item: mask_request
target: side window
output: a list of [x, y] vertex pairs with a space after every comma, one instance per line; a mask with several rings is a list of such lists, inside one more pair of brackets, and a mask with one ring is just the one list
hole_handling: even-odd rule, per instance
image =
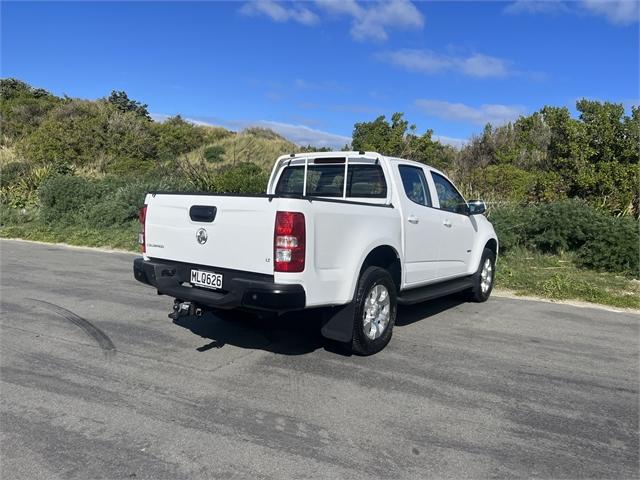
[[286, 167], [283, 171], [279, 179], [275, 192], [277, 194], [288, 194], [303, 195], [304, 170], [299, 167]]
[[424, 172], [421, 168], [407, 165], [399, 165], [399, 171], [405, 192], [408, 198], [413, 202], [421, 205], [430, 207], [432, 206], [429, 191]]
[[432, 171], [432, 176], [435, 186], [441, 209], [450, 212], [467, 215], [468, 207], [462, 196], [458, 192], [451, 182], [442, 176]]
[[[313, 165], [309, 165], [307, 179], [307, 195], [312, 196], [335, 197], [342, 197], [343, 192], [344, 174], [344, 166], [338, 165], [325, 165], [319, 166]], [[287, 167], [283, 170], [275, 190], [275, 194], [293, 194], [302, 195], [303, 191], [304, 177], [304, 167], [300, 166]]]
[[380, 165], [358, 164], [348, 165], [347, 197], [376, 198], [385, 198], [387, 194], [387, 189], [383, 171]]

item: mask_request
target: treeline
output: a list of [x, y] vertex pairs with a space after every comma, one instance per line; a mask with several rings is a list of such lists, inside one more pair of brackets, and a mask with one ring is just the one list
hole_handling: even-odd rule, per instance
[[94, 181], [115, 182], [114, 178], [146, 183], [157, 181], [165, 185], [168, 180], [184, 188], [217, 191], [231, 190], [240, 192], [247, 189], [262, 190], [268, 168], [276, 156], [284, 152], [300, 151], [299, 147], [271, 131], [263, 128], [250, 128], [238, 133], [219, 127], [194, 125], [177, 115], [160, 122], [152, 120], [146, 105], [129, 98], [125, 92], [114, 91], [107, 97], [92, 101], [56, 96], [15, 79], [1, 79], [0, 84], [0, 166], [2, 173], [0, 180], [0, 201], [5, 205], [16, 208], [34, 207], [38, 205], [38, 189], [44, 180], [53, 175], [73, 175]]
[[13, 79], [4, 79], [0, 81], [2, 135], [0, 141], [3, 146], [13, 146], [19, 159], [35, 165], [63, 164], [74, 168], [92, 170], [97, 173], [145, 173], [157, 166], [159, 162], [171, 159], [234, 133], [222, 128], [196, 126], [176, 116], [161, 122], [152, 121], [146, 105], [128, 98], [127, 93], [114, 91], [110, 96], [94, 101], [57, 97], [42, 89], [35, 89], [23, 82]]
[[487, 125], [481, 135], [475, 136], [460, 150], [442, 144], [432, 138], [432, 130], [418, 136], [414, 125], [410, 126], [401, 113], [394, 114], [389, 122], [383, 115], [371, 122], [356, 123], [353, 133], [353, 148], [361, 150], [374, 150], [392, 155], [414, 159], [444, 170], [456, 180], [468, 196], [485, 199], [495, 204], [527, 204], [558, 201], [569, 198], [583, 199], [597, 208], [615, 214], [637, 215], [639, 211], [640, 108], [632, 107], [630, 116], [626, 116], [622, 104], [581, 100], [575, 104], [580, 118], [572, 118], [567, 107], [545, 107], [529, 116], [522, 116], [514, 122], [498, 127]]

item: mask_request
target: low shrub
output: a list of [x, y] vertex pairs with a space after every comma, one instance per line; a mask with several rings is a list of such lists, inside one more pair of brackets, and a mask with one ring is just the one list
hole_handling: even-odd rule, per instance
[[567, 200], [560, 202], [521, 207], [498, 208], [493, 210], [490, 217], [499, 238], [502, 251], [507, 252], [519, 246], [543, 253], [556, 254], [566, 252], [575, 253], [579, 264], [601, 270], [638, 275], [640, 239], [637, 221], [630, 217], [614, 217], [599, 211], [579, 200]]
[[100, 192], [95, 183], [81, 177], [68, 175], [53, 175], [43, 180], [38, 190], [38, 194], [40, 205], [40, 214], [42, 221], [46, 224], [68, 223], [72, 215], [81, 209], [86, 208], [88, 204], [92, 203], [95, 198], [100, 196]]
[[630, 217], [609, 217], [601, 223], [597, 232], [589, 236], [577, 252], [579, 265], [599, 270], [619, 272], [628, 272], [638, 277], [640, 273], [640, 240], [638, 230], [638, 222]]
[[256, 164], [247, 162], [233, 166], [220, 168], [213, 177], [213, 182], [209, 190], [213, 193], [257, 194], [265, 192], [268, 180], [269, 174]]
[[212, 145], [205, 148], [203, 152], [203, 156], [206, 161], [210, 163], [216, 163], [224, 161], [224, 155], [225, 151], [224, 147], [217, 145]]
[[91, 227], [104, 227], [121, 225], [136, 219], [140, 208], [143, 204], [147, 193], [155, 191], [182, 190], [185, 183], [178, 178], [161, 178], [157, 179], [149, 178], [144, 179], [131, 178], [125, 179], [107, 178], [98, 184], [98, 189], [102, 191], [102, 196], [95, 199], [86, 210], [75, 215], [75, 222]]

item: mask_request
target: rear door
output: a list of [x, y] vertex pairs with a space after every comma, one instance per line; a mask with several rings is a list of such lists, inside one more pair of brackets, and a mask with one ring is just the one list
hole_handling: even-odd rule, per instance
[[156, 194], [147, 196], [146, 239], [146, 253], [148, 257], [258, 273], [273, 274], [273, 237], [276, 206], [277, 201], [262, 197], [174, 194]]
[[405, 282], [406, 286], [414, 286], [434, 280], [438, 277], [441, 242], [439, 235], [441, 235], [440, 225], [437, 212], [433, 207], [429, 188], [424, 169], [418, 166], [400, 163], [396, 165], [401, 183], [401, 191], [399, 195], [402, 206], [402, 220], [404, 224], [404, 232]]
[[437, 219], [435, 227], [438, 231], [438, 235], [441, 240], [439, 277], [456, 277], [467, 273], [472, 251], [476, 229], [469, 216], [467, 203], [451, 182], [445, 176], [431, 170], [431, 176], [435, 190], [439, 208], [436, 212]]

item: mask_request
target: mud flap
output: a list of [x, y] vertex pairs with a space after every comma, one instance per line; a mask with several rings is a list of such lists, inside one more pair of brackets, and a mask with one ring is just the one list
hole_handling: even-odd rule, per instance
[[354, 318], [356, 306], [355, 302], [351, 302], [343, 306], [333, 308], [328, 314], [328, 319], [324, 321], [321, 331], [321, 333], [325, 338], [345, 343], [351, 343], [353, 335], [354, 322]]

